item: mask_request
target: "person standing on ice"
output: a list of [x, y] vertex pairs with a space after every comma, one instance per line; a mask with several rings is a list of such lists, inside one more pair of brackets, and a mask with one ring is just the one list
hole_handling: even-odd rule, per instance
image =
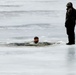
[[75, 25], [76, 15], [76, 11], [73, 7], [73, 5], [71, 2], [67, 3], [66, 8], [67, 6], [66, 19], [65, 23], [66, 31], [68, 36], [68, 40], [69, 42], [65, 44], [70, 45], [76, 44], [75, 43], [75, 34], [74, 29], [75, 31]]

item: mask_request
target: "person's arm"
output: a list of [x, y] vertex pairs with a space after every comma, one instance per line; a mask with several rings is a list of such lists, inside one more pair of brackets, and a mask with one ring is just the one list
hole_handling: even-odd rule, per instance
[[68, 16], [68, 19], [72, 18], [72, 8], [69, 8], [67, 11], [68, 15], [67, 13]]
[[68, 26], [70, 19], [71, 21], [72, 15], [72, 8], [69, 8], [67, 11], [66, 16], [65, 27], [67, 27], [67, 24]]

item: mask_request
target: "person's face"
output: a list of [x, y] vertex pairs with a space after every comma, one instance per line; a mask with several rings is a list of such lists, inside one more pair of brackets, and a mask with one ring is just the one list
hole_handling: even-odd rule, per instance
[[34, 38], [34, 43], [38, 43], [39, 41], [40, 40], [36, 38], [35, 40]]
[[66, 10], [67, 10], [73, 7], [67, 6], [66, 5]]
[[70, 3], [69, 3], [65, 6], [68, 8], [72, 8], [72, 4]]
[[71, 6], [66, 6], [67, 8], [71, 8]]

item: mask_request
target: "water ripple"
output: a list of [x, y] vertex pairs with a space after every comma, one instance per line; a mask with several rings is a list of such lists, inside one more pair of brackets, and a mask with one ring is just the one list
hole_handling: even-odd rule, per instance
[[0, 7], [20, 7], [20, 5], [0, 5]]

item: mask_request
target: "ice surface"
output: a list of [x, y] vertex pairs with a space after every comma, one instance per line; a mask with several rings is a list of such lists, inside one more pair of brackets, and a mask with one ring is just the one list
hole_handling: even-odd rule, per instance
[[[67, 40], [66, 30], [64, 26], [65, 22], [65, 18], [66, 6], [67, 2], [69, 1], [73, 2], [75, 9], [76, 7], [76, 1], [74, 0], [0, 0], [0, 75], [76, 75], [76, 45], [68, 46], [64, 44], [68, 41]], [[36, 46], [31, 47], [23, 46], [2, 46], [1, 44], [18, 43], [28, 42], [33, 41], [34, 36], [38, 36], [40, 40], [40, 42], [56, 42], [61, 44], [57, 44], [43, 47], [34, 47]]]
[[56, 75], [72, 75], [70, 74], [75, 75], [76, 73], [76, 53], [75, 55], [76, 50], [76, 46], [71, 46], [61, 45], [56, 45], [58, 46], [41, 47], [28, 47], [30, 48], [26, 47], [0, 47], [0, 75], [51, 75], [49, 74]]

